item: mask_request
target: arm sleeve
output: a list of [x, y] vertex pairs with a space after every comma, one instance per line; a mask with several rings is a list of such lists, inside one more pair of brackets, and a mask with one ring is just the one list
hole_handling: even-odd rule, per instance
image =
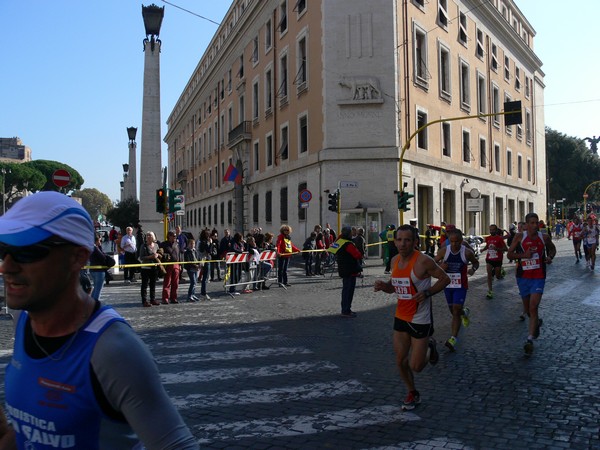
[[130, 425], [147, 449], [176, 450], [198, 449], [199, 445], [172, 403], [161, 382], [157, 366], [148, 348], [128, 325], [122, 322], [114, 322], [99, 338], [92, 355], [91, 364], [106, 397], [112, 407], [123, 414]]

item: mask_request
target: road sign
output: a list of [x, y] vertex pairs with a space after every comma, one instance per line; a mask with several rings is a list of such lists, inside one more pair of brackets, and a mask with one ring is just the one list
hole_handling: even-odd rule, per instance
[[482, 198], [467, 198], [466, 201], [466, 211], [469, 212], [479, 212], [483, 211], [484, 202]]
[[309, 207], [309, 203], [307, 202], [303, 203], [300, 203], [300, 208], [307, 208]]
[[359, 186], [358, 182], [356, 181], [340, 181], [340, 188], [358, 188]]
[[299, 198], [300, 202], [305, 203], [310, 202], [310, 201], [312, 198], [312, 194], [309, 190], [305, 189], [303, 189], [299, 194]]
[[71, 179], [69, 172], [63, 169], [58, 169], [53, 173], [52, 177], [52, 181], [56, 186], [60, 187], [64, 187], [68, 185], [70, 183]]

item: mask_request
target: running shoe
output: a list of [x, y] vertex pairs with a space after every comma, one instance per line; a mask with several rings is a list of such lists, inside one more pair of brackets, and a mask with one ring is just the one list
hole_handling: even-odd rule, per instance
[[536, 340], [539, 337], [540, 333], [540, 328], [541, 328], [543, 324], [543, 320], [540, 318], [538, 319], [538, 323], [533, 336]]
[[450, 337], [445, 343], [445, 346], [452, 352], [454, 352], [457, 341], [458, 340], [454, 337]]
[[429, 362], [431, 365], [435, 365], [438, 363], [439, 359], [439, 354], [437, 350], [437, 344], [434, 338], [430, 337], [429, 339], [428, 346], [430, 350], [429, 357]]
[[410, 391], [404, 401], [402, 406], [402, 410], [405, 411], [409, 411], [415, 409], [416, 406], [421, 403], [420, 395], [418, 391], [414, 390], [416, 391]]
[[502, 279], [503, 278], [504, 278], [506, 274], [506, 272], [504, 268], [501, 268], [500, 274]]
[[491, 290], [489, 291], [488, 292], [486, 296], [488, 299], [492, 299], [494, 295], [492, 291]]
[[463, 327], [468, 327], [470, 324], [470, 317], [469, 319], [470, 312], [469, 308], [464, 307], [463, 310], [463, 312], [461, 318], [462, 323]]
[[529, 339], [527, 339], [524, 345], [524, 351], [526, 355], [531, 355], [533, 352], [534, 344], [533, 346], [533, 341]]

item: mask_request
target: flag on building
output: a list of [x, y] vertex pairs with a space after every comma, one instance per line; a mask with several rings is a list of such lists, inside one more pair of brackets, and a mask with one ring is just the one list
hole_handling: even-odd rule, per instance
[[230, 181], [234, 181], [236, 185], [241, 183], [241, 174], [231, 162], [224, 176], [223, 182], [224, 181], [225, 182]]

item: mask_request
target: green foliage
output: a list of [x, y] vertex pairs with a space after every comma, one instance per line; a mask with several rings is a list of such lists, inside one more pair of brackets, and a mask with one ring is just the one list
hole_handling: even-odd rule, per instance
[[99, 214], [105, 216], [109, 210], [113, 208], [112, 202], [108, 196], [94, 188], [87, 188], [82, 190], [72, 192], [70, 196], [81, 198], [83, 207], [88, 211], [93, 220], [97, 220]]
[[118, 202], [116, 206], [106, 212], [107, 221], [116, 227], [124, 230], [128, 226], [134, 226], [139, 220], [139, 202], [135, 199], [129, 198], [122, 201]]
[[[546, 127], [546, 148], [548, 163], [548, 172], [549, 188], [548, 197], [550, 204], [559, 199], [566, 198], [565, 205], [570, 205], [576, 202], [581, 204], [583, 200], [582, 196], [586, 188], [590, 183], [600, 180], [600, 157], [588, 149], [583, 139], [569, 136]], [[589, 187], [588, 191], [588, 201], [600, 202], [600, 184]]]
[[[40, 190], [47, 191], [56, 191], [66, 193], [70, 192], [72, 190], [80, 189], [84, 182], [83, 177], [74, 169], [68, 165], [60, 162], [47, 160], [34, 160], [23, 163], [22, 165], [35, 169], [43, 174], [45, 178], [45, 182], [43, 186]], [[71, 181], [66, 187], [62, 188], [57, 187], [52, 181], [52, 174], [58, 169], [63, 169], [70, 173]]]
[[36, 192], [45, 184], [46, 180], [43, 174], [38, 170], [23, 163], [10, 163], [2, 162], [0, 165], [0, 181], [4, 175], [4, 186], [7, 202], [11, 203], [13, 199], [23, 196], [26, 191]]

